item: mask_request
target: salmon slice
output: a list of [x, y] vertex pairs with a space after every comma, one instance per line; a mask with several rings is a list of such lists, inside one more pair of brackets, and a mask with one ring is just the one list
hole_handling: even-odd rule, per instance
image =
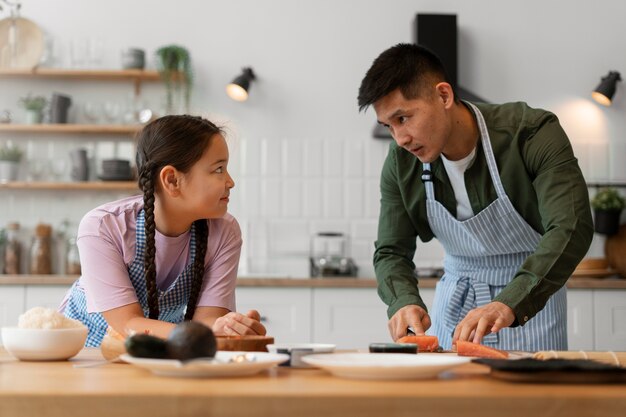
[[484, 358], [499, 359], [508, 359], [509, 353], [505, 351], [466, 341], [456, 341], [456, 349], [458, 356], [467, 356]]
[[418, 345], [418, 352], [434, 352], [438, 351], [439, 345], [437, 336], [419, 335], [408, 335], [410, 336], [405, 336], [397, 340], [396, 343], [412, 343]]

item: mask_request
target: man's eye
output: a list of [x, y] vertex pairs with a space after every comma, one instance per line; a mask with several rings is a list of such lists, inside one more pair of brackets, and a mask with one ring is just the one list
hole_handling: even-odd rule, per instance
[[405, 116], [401, 116], [399, 117], [398, 118], [398, 122], [401, 124], [405, 123], [408, 118]]

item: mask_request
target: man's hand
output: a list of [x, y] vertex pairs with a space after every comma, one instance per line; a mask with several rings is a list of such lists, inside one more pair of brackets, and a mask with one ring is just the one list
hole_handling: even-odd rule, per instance
[[391, 318], [388, 323], [389, 332], [393, 340], [395, 341], [400, 338], [407, 335], [408, 327], [411, 327], [416, 335], [423, 335], [426, 330], [431, 326], [431, 321], [429, 315], [423, 308], [416, 305], [408, 305], [399, 309]]
[[500, 302], [492, 302], [481, 307], [476, 308], [470, 311], [456, 327], [453, 337], [453, 345], [457, 340], [466, 341], [471, 341], [474, 343], [480, 343], [486, 334], [499, 332], [502, 328], [508, 327], [514, 322], [515, 318], [513, 310], [506, 305]]

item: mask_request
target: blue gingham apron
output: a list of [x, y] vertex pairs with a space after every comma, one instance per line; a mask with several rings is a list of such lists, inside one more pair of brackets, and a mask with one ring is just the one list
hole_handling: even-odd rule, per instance
[[[195, 256], [195, 228], [192, 224], [190, 246], [190, 261], [169, 288], [164, 291], [158, 289], [159, 307], [159, 320], [175, 323], [179, 323], [183, 321], [187, 303], [193, 279], [193, 264]], [[72, 286], [69, 300], [64, 311], [65, 316], [82, 321], [88, 328], [88, 334], [85, 346], [99, 347], [108, 325], [101, 313], [87, 313], [86, 296], [83, 289], [78, 286], [77, 280]], [[142, 209], [138, 215], [136, 225], [136, 254], [134, 260], [128, 267], [129, 276], [145, 316], [148, 317], [149, 313], [147, 298], [147, 291], [144, 274], [144, 253], [145, 249], [144, 210]]]
[[[445, 249], [444, 274], [437, 286], [431, 314], [433, 325], [428, 333], [438, 336], [440, 345], [446, 349], [450, 349], [453, 335], [456, 326], [471, 309], [488, 304], [513, 278], [527, 257], [534, 252], [541, 237], [517, 212], [506, 194], [501, 181], [483, 116], [475, 106], [468, 102], [476, 116], [483, 147], [491, 178], [497, 193], [497, 199], [476, 215], [460, 222], [442, 205], [435, 198], [429, 163], [424, 163], [424, 181], [426, 189], [428, 222], [433, 232]], [[521, 326], [503, 329], [497, 333], [483, 337], [483, 344], [501, 349], [530, 351], [567, 349], [566, 320], [566, 290], [564, 286], [552, 296], [542, 311]]]

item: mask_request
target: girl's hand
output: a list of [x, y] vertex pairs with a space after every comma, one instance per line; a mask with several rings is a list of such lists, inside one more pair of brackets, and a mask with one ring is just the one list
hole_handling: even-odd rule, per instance
[[260, 322], [260, 314], [255, 310], [250, 310], [245, 315], [235, 312], [230, 312], [216, 319], [212, 328], [215, 334], [220, 335], [232, 336], [243, 335], [266, 335], [266, 328]]

